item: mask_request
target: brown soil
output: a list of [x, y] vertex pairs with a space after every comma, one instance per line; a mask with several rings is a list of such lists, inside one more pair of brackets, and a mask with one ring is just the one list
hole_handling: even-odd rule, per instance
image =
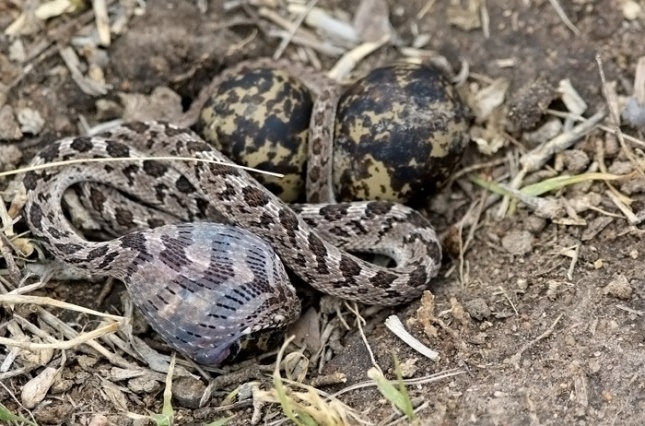
[[[405, 363], [417, 358], [413, 378], [459, 367], [468, 373], [408, 389], [414, 401], [428, 404], [419, 412], [420, 424], [645, 424], [644, 371], [645, 271], [639, 267], [645, 254], [642, 229], [629, 224], [607, 194], [607, 183], [580, 184], [551, 194], [562, 200], [596, 193], [602, 198], [597, 210], [580, 211], [577, 223], [542, 219], [520, 202], [516, 212], [499, 219], [499, 203], [483, 209], [462, 264], [452, 247], [459, 247], [455, 223], [489, 193], [462, 176], [432, 200], [429, 210], [440, 234], [446, 232], [450, 258], [432, 289], [435, 296], [431, 319], [418, 312], [419, 301], [397, 311], [400, 319], [412, 318], [411, 332], [441, 354], [438, 362], [429, 361], [400, 342], [382, 324], [383, 314], [369, 322], [366, 333], [379, 366], [392, 378], [392, 353]], [[465, 59], [473, 76], [468, 82], [484, 86], [500, 76], [511, 83], [503, 107], [507, 144], [491, 157], [479, 152], [473, 143], [463, 167], [503, 159], [497, 165], [476, 169], [483, 177], [512, 179], [509, 163], [534, 146], [522, 145], [523, 132], [534, 130], [547, 119], [546, 107], [563, 109], [561, 102], [552, 103], [559, 80], [568, 78], [589, 107], [585, 115], [590, 116], [605, 104], [595, 55], [600, 54], [607, 81], [616, 81], [619, 95], [632, 96], [636, 63], [645, 53], [643, 39], [644, 13], [628, 21], [623, 12], [626, 3], [610, 0], [559, 2], [580, 35], [567, 28], [548, 0], [487, 2], [490, 34], [485, 38], [481, 27], [466, 30], [450, 23], [449, 2], [437, 2], [426, 16], [416, 17], [427, 1], [417, 0], [390, 3], [390, 21], [405, 46], [410, 44], [415, 32], [431, 35], [426, 48], [446, 57], [456, 70]], [[65, 48], [94, 17], [91, 13], [57, 16], [23, 40], [28, 60], [21, 64], [9, 57], [13, 39], [0, 35], [0, 83], [6, 86], [6, 104], [16, 111], [27, 106], [40, 114], [46, 124], [35, 137], [26, 133], [21, 140], [0, 142], [1, 150], [12, 145], [22, 150], [24, 165], [37, 149], [57, 138], [77, 133], [80, 116], [92, 125], [113, 117], [97, 116], [96, 99], [120, 102], [116, 92], [149, 93], [158, 86], [168, 86], [182, 96], [185, 107], [218, 70], [245, 58], [272, 55], [279, 42], [265, 34], [240, 8], [224, 13], [222, 0], [209, 0], [207, 13], [201, 13], [192, 1], [168, 0], [149, 2], [145, 15], [133, 19], [108, 48], [99, 50], [108, 64], [100, 66], [111, 89], [105, 96], [91, 97], [77, 88], [55, 47]], [[161, 412], [164, 382], [154, 381], [138, 387], [134, 379], [116, 381], [111, 364], [82, 346], [70, 352], [55, 387], [31, 411], [39, 424], [87, 424], [101, 413], [110, 424], [130, 424], [124, 412]], [[341, 340], [346, 349], [333, 357], [322, 373], [341, 371], [348, 376], [345, 385], [322, 389], [330, 392], [366, 379], [371, 360], [362, 339], [354, 331]], [[39, 294], [113, 313], [123, 289], [117, 285], [100, 307], [95, 304], [102, 285], [82, 287], [76, 281], [40, 289]], [[248, 407], [221, 414], [216, 409], [226, 392], [217, 392], [204, 408], [191, 408], [191, 401], [173, 400], [176, 424], [203, 424], [232, 413], [238, 416], [230, 424], [248, 424], [252, 410]], [[629, 162], [623, 149], [611, 149], [616, 139], [597, 129], [572, 147], [611, 167]], [[394, 414], [392, 407], [374, 388], [347, 393], [340, 398], [378, 424]], [[44, 370], [41, 366], [2, 380], [0, 400], [11, 412], [29, 418], [29, 411], [17, 403], [26, 382]], [[356, 67], [356, 75], [400, 56], [394, 47], [380, 48]], [[636, 214], [644, 205], [642, 177], [614, 184], [636, 201], [630, 206]], [[17, 2], [0, 2], [0, 29], [4, 30], [18, 16]], [[318, 7], [354, 14], [357, 1], [319, 0]], [[16, 313], [29, 318], [33, 310], [0, 306], [0, 320], [6, 324]], [[31, 59], [32, 49], [43, 40], [51, 42], [50, 50]], [[319, 54], [324, 69], [330, 69], [336, 59]], [[55, 352], [51, 366], [60, 367], [60, 351]], [[435, 337], [423, 332], [434, 321]], [[69, 314], [65, 319], [74, 326], [80, 318]], [[598, 144], [605, 147], [605, 159], [598, 158]], [[0, 335], [16, 338], [1, 324]], [[8, 358], [10, 348], [0, 349], [1, 360]], [[20, 370], [20, 359], [8, 371]], [[285, 56], [294, 56], [295, 49], [287, 48]], [[280, 412], [276, 404], [266, 412]], [[633, 128], [624, 132], [638, 137]], [[471, 228], [464, 227], [463, 240]]]

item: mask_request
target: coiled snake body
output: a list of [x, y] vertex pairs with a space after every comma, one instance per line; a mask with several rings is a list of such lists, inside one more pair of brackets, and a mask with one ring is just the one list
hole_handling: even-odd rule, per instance
[[[430, 223], [415, 211], [399, 204], [379, 201], [342, 204], [314, 204], [288, 206], [261, 186], [245, 171], [225, 165], [202, 162], [135, 160], [143, 156], [175, 156], [231, 162], [191, 131], [161, 122], [136, 122], [117, 128], [99, 136], [65, 138], [50, 145], [33, 159], [33, 165], [68, 159], [129, 158], [133, 161], [83, 164], [29, 171], [22, 179], [28, 196], [24, 214], [33, 233], [57, 259], [98, 275], [111, 276], [124, 281], [132, 298], [154, 329], [175, 349], [203, 364], [218, 364], [230, 355], [232, 345], [252, 332], [285, 325], [299, 316], [299, 302], [281, 263], [318, 291], [355, 301], [377, 305], [397, 305], [419, 297], [439, 270], [442, 249]], [[65, 189], [82, 182], [86, 201], [118, 232], [129, 232], [108, 242], [89, 242], [76, 231], [62, 213], [61, 202]], [[395, 260], [396, 268], [382, 268], [356, 258], [347, 251], [386, 254]]]

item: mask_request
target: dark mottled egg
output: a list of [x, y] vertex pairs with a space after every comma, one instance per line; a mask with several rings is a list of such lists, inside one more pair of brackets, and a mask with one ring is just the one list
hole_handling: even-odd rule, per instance
[[335, 192], [340, 200], [380, 199], [415, 204], [421, 203], [429, 192], [445, 183], [459, 161], [469, 140], [469, 128], [470, 112], [450, 83], [439, 70], [427, 66], [407, 64], [378, 68], [348, 88], [340, 98], [335, 130], [334, 159], [334, 180]]
[[307, 151], [308, 128], [312, 107], [312, 99], [307, 87], [286, 72], [273, 69], [254, 69], [239, 74], [221, 83], [202, 110], [196, 129], [205, 139], [235, 163], [260, 169], [284, 174], [283, 178], [275, 177], [251, 172], [252, 176], [285, 201], [292, 202], [297, 201], [304, 192], [304, 174]]

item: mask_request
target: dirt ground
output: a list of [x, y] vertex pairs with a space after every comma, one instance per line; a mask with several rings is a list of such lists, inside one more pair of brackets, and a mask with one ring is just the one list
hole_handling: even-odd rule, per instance
[[[629, 0], [580, 0], [559, 2], [571, 26], [548, 0], [438, 1], [413, 0], [406, 2], [388, 1], [390, 21], [397, 38], [360, 61], [351, 74], [359, 76], [374, 67], [403, 57], [402, 48], [418, 42], [422, 51], [445, 59], [456, 73], [466, 64], [470, 73], [460, 89], [475, 104], [486, 97], [483, 89], [508, 83], [503, 99], [490, 114], [477, 113], [472, 142], [456, 180], [429, 201], [426, 212], [444, 238], [447, 254], [441, 274], [432, 287], [435, 298], [371, 316], [364, 330], [376, 360], [389, 378], [393, 378], [393, 352], [406, 367], [406, 377], [413, 378], [454, 369], [464, 373], [425, 384], [407, 386], [413, 402], [420, 406], [418, 422], [425, 425], [606, 424], [637, 425], [645, 423], [645, 303], [643, 261], [645, 250], [641, 225], [645, 198], [641, 129], [645, 129], [642, 116], [623, 121], [622, 131], [635, 138], [622, 142], [606, 128], [596, 128], [524, 178], [522, 186], [556, 176], [600, 172], [624, 175], [636, 170], [630, 179], [585, 181], [537, 196], [563, 207], [556, 213], [546, 215], [529, 202], [518, 202], [515, 210], [503, 209], [499, 198], [483, 203], [493, 194], [470, 177], [509, 184], [523, 167], [518, 161], [539, 144], [569, 130], [566, 126], [549, 135], [546, 122], [564, 123], [549, 110], [566, 112], [571, 105], [556, 89], [567, 78], [588, 107], [579, 113], [588, 118], [607, 106], [596, 55], [601, 57], [608, 88], [620, 101], [644, 91], [634, 80], [639, 58], [645, 55], [645, 2]], [[47, 143], [111, 119], [151, 110], [163, 119], [165, 101], [131, 105], [119, 93], [147, 95], [162, 85], [181, 95], [181, 106], [185, 109], [216, 72], [245, 58], [273, 55], [280, 43], [273, 24], [256, 4], [224, 11], [225, 1], [150, 0], [143, 13], [135, 13], [117, 29], [113, 28], [109, 47], [95, 48], [94, 12], [90, 9], [36, 21], [26, 36], [0, 35], [0, 138], [0, 172], [23, 165]], [[113, 364], [85, 345], [63, 352], [56, 350], [42, 362], [12, 356], [11, 347], [0, 348], [0, 401], [9, 411], [42, 424], [143, 424], [124, 413], [161, 412], [165, 375], [161, 373], [117, 377], [127, 369]], [[217, 409], [237, 383], [214, 390], [212, 399], [198, 407], [206, 379], [175, 383], [175, 424], [203, 424], [235, 414], [229, 424], [249, 424], [253, 410], [248, 400], [225, 412]], [[57, 280], [33, 293], [111, 313], [121, 313], [123, 288], [116, 283], [106, 297], [104, 285]], [[365, 380], [372, 364], [365, 343], [355, 329], [340, 338], [341, 347], [319, 374], [345, 373], [345, 384], [318, 387], [329, 394]], [[374, 387], [348, 392], [338, 397], [372, 424], [387, 424], [401, 417]], [[17, 338], [16, 329], [23, 329], [25, 341], [34, 336], [15, 316], [38, 321], [35, 305], [0, 305], [0, 336]], [[394, 311], [414, 335], [441, 355], [433, 362], [409, 348], [384, 327], [383, 319]], [[330, 70], [339, 57], [315, 50], [313, 55], [295, 41], [284, 50], [283, 58], [318, 59], [323, 70]], [[31, 405], [24, 400], [25, 383], [63, 365], [57, 377]], [[59, 53], [72, 45], [94, 87], [82, 89]], [[320, 0], [316, 6], [351, 22], [359, 2]], [[29, 2], [0, 0], [0, 29], [6, 31]], [[98, 325], [77, 314], [48, 307], [77, 330]], [[139, 2], [108, 1], [113, 26]], [[283, 416], [279, 404], [265, 405], [261, 424], [277, 424]], [[284, 16], [284, 5], [267, 1], [264, 9]], [[0, 274], [2, 293], [12, 290], [10, 273]], [[146, 366], [113, 347], [132, 364]], [[262, 386], [271, 388], [270, 379], [262, 378]], [[15, 232], [27, 230], [20, 222]], [[318, 375], [312, 365], [309, 377]]]

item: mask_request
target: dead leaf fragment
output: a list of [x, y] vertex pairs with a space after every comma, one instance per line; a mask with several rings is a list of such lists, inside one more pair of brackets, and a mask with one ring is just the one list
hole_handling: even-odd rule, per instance
[[376, 42], [380, 40], [387, 34], [392, 35], [393, 30], [389, 18], [389, 11], [388, 4], [383, 0], [362, 0], [359, 5], [354, 18], [354, 27], [357, 32], [363, 41], [368, 42]]
[[633, 290], [626, 277], [626, 276], [622, 275], [617, 275], [615, 279], [610, 282], [603, 290], [603, 294], [625, 300], [630, 299], [632, 294]]

